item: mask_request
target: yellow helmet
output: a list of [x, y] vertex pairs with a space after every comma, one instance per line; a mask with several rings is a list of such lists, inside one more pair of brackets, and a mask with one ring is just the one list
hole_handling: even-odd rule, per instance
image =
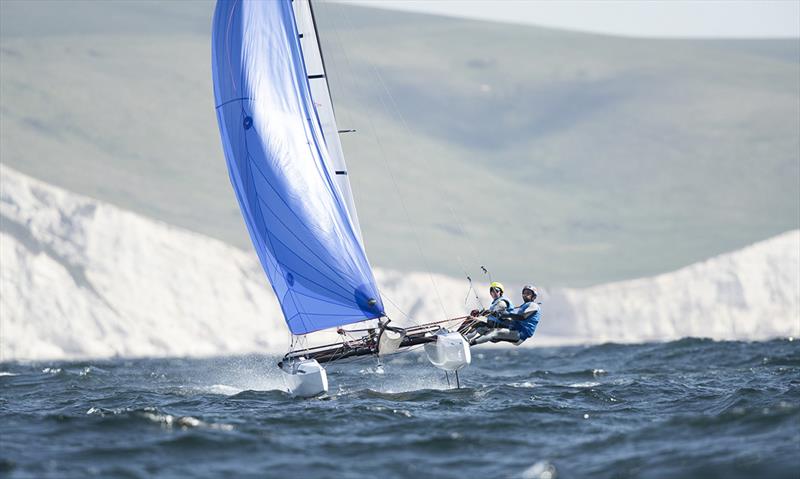
[[503, 285], [499, 282], [492, 282], [490, 285], [490, 289], [496, 289], [500, 290], [501, 294], [504, 290], [504, 289]]

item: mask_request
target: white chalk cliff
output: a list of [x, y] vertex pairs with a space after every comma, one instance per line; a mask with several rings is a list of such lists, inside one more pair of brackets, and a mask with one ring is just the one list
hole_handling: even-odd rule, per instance
[[[0, 165], [0, 360], [135, 356], [223, 355], [256, 352], [285, 352], [289, 336], [279, 308], [254, 253], [59, 189]], [[543, 319], [536, 337], [525, 345], [577, 342], [668, 340], [692, 335], [722, 339], [759, 340], [782, 336], [800, 336], [800, 231], [795, 230], [737, 251], [658, 276], [586, 288], [543, 291]], [[463, 304], [468, 288], [464, 280], [423, 273], [405, 274], [376, 268], [376, 276], [392, 317], [402, 318], [395, 305], [420, 322], [461, 315], [472, 306]]]

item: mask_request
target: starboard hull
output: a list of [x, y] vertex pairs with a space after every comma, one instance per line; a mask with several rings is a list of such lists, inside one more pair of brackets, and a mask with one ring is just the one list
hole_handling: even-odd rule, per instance
[[467, 366], [471, 363], [471, 354], [470, 345], [459, 332], [451, 332], [445, 329], [442, 329], [435, 334], [436, 341], [425, 343], [425, 349], [429, 362], [436, 367], [448, 371], [457, 371]]
[[296, 359], [287, 361], [281, 363], [280, 368], [288, 392], [293, 396], [305, 398], [314, 397], [328, 392], [328, 383], [326, 371], [315, 359]]

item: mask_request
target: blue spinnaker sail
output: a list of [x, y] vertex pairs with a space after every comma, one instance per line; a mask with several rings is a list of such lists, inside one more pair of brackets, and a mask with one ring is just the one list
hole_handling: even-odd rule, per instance
[[330, 157], [309, 82], [325, 77], [321, 72], [307, 72], [291, 0], [219, 0], [215, 11], [212, 36], [212, 67], [217, 116], [231, 181], [254, 246], [281, 305], [287, 323], [292, 333], [301, 334], [383, 316], [384, 308], [355, 223], [350, 217], [347, 203], [338, 182], [334, 177], [337, 173]]

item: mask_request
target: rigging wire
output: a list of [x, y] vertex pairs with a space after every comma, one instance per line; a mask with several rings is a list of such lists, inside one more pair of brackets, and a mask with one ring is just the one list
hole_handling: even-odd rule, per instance
[[[331, 97], [331, 107], [334, 108], [333, 101], [333, 92], [331, 89], [331, 83], [336, 84], [344, 85], [344, 80], [345, 76], [336, 65], [335, 61], [325, 65], [325, 73], [333, 82], [328, 81], [329, 93]], [[337, 119], [343, 118], [347, 121], [348, 129], [352, 128], [356, 123], [353, 119], [353, 115], [349, 108], [341, 108], [334, 111], [334, 117]], [[326, 11], [325, 15], [331, 19], [329, 2], [320, 0], [313, 2], [320, 7], [318, 11]], [[329, 28], [336, 32], [335, 37], [335, 41], [338, 45], [338, 51], [344, 52], [343, 44], [338, 33], [340, 26]], [[316, 34], [320, 51], [323, 50], [319, 32], [317, 30]], [[341, 128], [342, 125], [337, 121], [337, 127]], [[310, 5], [312, 0], [308, 0]]]
[[388, 300], [402, 315], [413, 322], [416, 322], [416, 320], [403, 311], [404, 310], [400, 307], [390, 298], [384, 293], [382, 291], [382, 296]]
[[[405, 216], [406, 222], [411, 228], [419, 254], [425, 266], [426, 271], [432, 284], [440, 307], [445, 318], [447, 314], [436, 282], [433, 277], [429, 263], [421, 244], [418, 231], [411, 219], [411, 216], [401, 194], [394, 172], [387, 160], [388, 157], [385, 149], [379, 137], [371, 116], [367, 115], [367, 119], [373, 136], [380, 151], [380, 157], [388, 173], [398, 199]], [[352, 64], [348, 55], [346, 49], [342, 48], [342, 52], [349, 70], [352, 76], [353, 69]], [[388, 114], [390, 110], [384, 100], [379, 95], [378, 99]], [[382, 84], [381, 76], [374, 67], [371, 67], [373, 72]], [[353, 25], [347, 15], [342, 15], [352, 29]], [[338, 29], [336, 35], [341, 46], [342, 43]]]
[[488, 275], [490, 283], [494, 281], [492, 277], [491, 273], [485, 266], [481, 265], [481, 267], [480, 267], [484, 275]]
[[[378, 79], [382, 88], [392, 103], [392, 107], [394, 112], [400, 120], [406, 134], [409, 138], [413, 137], [411, 130], [396, 101], [379, 71], [374, 66], [370, 66]], [[465, 240], [472, 250], [475, 258], [479, 257], [472, 241], [468, 239], [466, 231], [463, 227], [463, 223], [456, 214], [449, 202], [445, 203], [458, 232]], [[461, 259], [460, 255], [456, 254], [457, 259], [462, 269], [466, 270]], [[423, 156], [414, 142], [414, 147], [419, 157]], [[464, 271], [467, 276], [469, 275]]]
[[478, 305], [482, 311], [484, 309], [483, 304], [477, 292], [474, 287], [471, 277], [465, 272], [467, 279], [469, 283], [469, 288], [466, 295], [465, 300], [465, 306], [469, 298], [470, 291], [473, 293]]
[[[370, 69], [391, 102], [391, 112], [399, 119], [408, 138], [413, 138], [412, 132], [395, 99], [379, 71], [374, 66], [370, 65]], [[448, 211], [459, 234], [464, 239], [471, 251], [474, 258], [480, 260], [480, 256], [473, 242], [466, 233], [463, 221], [455, 212], [450, 203], [445, 203]], [[352, 77], [353, 72], [353, 68], [346, 50], [343, 46], [341, 36], [337, 28], [336, 35], [338, 45], [344, 56]], [[470, 284], [470, 288], [474, 291], [471, 278], [460, 255], [456, 253], [456, 258], [461, 268]], [[420, 247], [420, 253], [438, 296], [439, 292], [435, 281], [430, 273], [430, 269], [426, 258]], [[343, 13], [340, 18], [344, 17], [351, 30], [355, 30], [354, 25], [347, 14]], [[395, 189], [408, 218], [408, 212], [395, 182]], [[389, 109], [381, 96], [379, 99], [386, 112], [390, 113]], [[423, 157], [415, 143], [411, 142], [419, 157]], [[414, 227], [414, 233], [419, 247], [418, 233]], [[475, 292], [476, 299], [478, 300], [478, 304], [482, 307], [482, 303]], [[377, 134], [372, 124], [373, 134], [377, 139]], [[383, 160], [386, 162], [384, 151], [384, 156]], [[393, 183], [396, 180], [392, 176]], [[441, 296], [439, 300], [441, 305]], [[480, 267], [485, 271], [483, 266]]]

